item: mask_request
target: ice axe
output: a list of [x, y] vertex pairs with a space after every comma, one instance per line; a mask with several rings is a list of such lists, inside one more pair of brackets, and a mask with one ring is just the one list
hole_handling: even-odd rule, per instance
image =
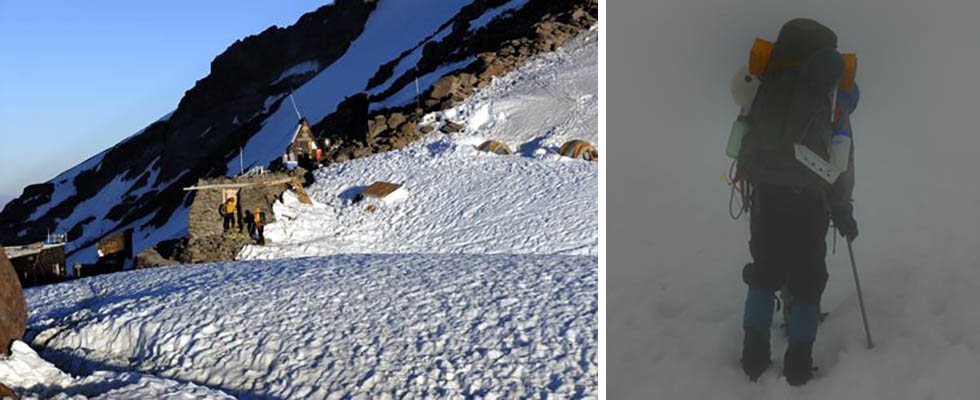
[[860, 284], [853, 250], [852, 247], [852, 238], [846, 239], [850, 259], [859, 302], [860, 309], [866, 334], [867, 344], [868, 349], [872, 349], [874, 346], [870, 332], [867, 318]]

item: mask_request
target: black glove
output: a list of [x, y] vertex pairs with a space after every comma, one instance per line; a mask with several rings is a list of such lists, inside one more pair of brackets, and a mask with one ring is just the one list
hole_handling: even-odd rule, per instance
[[853, 241], [858, 235], [858, 229], [856, 221], [853, 216], [853, 206], [849, 204], [831, 207], [831, 217], [835, 226], [841, 235], [848, 238], [849, 241]]

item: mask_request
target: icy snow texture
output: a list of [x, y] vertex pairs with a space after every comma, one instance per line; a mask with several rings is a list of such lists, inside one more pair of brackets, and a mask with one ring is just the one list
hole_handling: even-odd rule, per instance
[[74, 358], [73, 371], [87, 369], [82, 357], [95, 366], [116, 366], [151, 372], [159, 377], [194, 382], [241, 397], [334, 398], [358, 394], [367, 398], [413, 396], [495, 395], [503, 398], [553, 396], [560, 398], [597, 395], [597, 258], [586, 256], [480, 255], [405, 254], [401, 255], [340, 255], [331, 257], [174, 267], [120, 273], [27, 290], [31, 327], [48, 328], [35, 337], [35, 342], [49, 340], [49, 348], [67, 352], [73, 356], [44, 355], [59, 364]]
[[[287, 198], [285, 204], [277, 204], [274, 209], [281, 222], [270, 224], [266, 227], [267, 246], [248, 246], [239, 256], [243, 259], [264, 259], [345, 253], [411, 253], [415, 252], [478, 253], [598, 254], [598, 167], [595, 163], [557, 158], [537, 159], [518, 156], [501, 156], [477, 151], [474, 146], [446, 138], [341, 164], [335, 164], [316, 172], [317, 182], [308, 190], [318, 203], [313, 208]], [[350, 204], [353, 193], [378, 180], [401, 183], [410, 195], [407, 201], [381, 206], [377, 212], [366, 212], [362, 204]]]
[[479, 91], [445, 114], [448, 119], [463, 122], [469, 127], [471, 132], [483, 138], [502, 140], [515, 149], [525, 145], [531, 150], [541, 147], [550, 147], [556, 150], [565, 140], [578, 139], [590, 141], [602, 152], [598, 140], [598, 30], [590, 30], [571, 40], [555, 52], [537, 54], [514, 71], [494, 79], [489, 87]]
[[11, 356], [6, 358], [0, 355], [0, 382], [18, 392], [23, 400], [40, 399], [102, 400], [147, 398], [160, 399], [168, 398], [193, 399], [233, 399], [226, 394], [190, 383], [185, 384], [148, 375], [122, 372], [98, 371], [86, 377], [76, 378], [66, 374], [53, 365], [44, 360], [25, 343], [18, 341], [13, 343]]

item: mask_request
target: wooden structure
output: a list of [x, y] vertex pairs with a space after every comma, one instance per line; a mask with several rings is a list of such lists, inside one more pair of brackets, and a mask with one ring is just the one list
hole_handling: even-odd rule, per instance
[[3, 247], [19, 279], [22, 287], [30, 287], [63, 281], [67, 278], [66, 260], [63, 243], [52, 244], [36, 243], [31, 245]]
[[509, 155], [513, 153], [513, 152], [507, 144], [499, 141], [493, 140], [489, 140], [476, 147], [480, 151], [489, 152], [500, 155]]
[[[362, 191], [356, 196], [355, 201], [359, 202], [363, 200], [372, 200], [389, 203], [404, 200], [407, 196], [407, 192], [403, 189], [401, 184], [381, 181], [376, 181]], [[378, 209], [375, 205], [374, 209]]]
[[580, 159], [588, 161], [598, 161], [599, 157], [596, 148], [589, 142], [581, 140], [572, 140], [567, 142], [560, 147], [559, 152], [562, 156], [576, 159]]
[[302, 117], [291, 138], [290, 143], [283, 158], [284, 164], [287, 168], [294, 168], [298, 166], [305, 168], [310, 169], [322, 158], [322, 152], [317, 146], [315, 137], [306, 119]]
[[125, 261], [130, 259], [134, 256], [133, 251], [132, 235], [134, 231], [132, 227], [106, 237], [96, 244], [97, 253], [99, 257], [99, 264], [112, 267], [119, 266], [121, 268]]

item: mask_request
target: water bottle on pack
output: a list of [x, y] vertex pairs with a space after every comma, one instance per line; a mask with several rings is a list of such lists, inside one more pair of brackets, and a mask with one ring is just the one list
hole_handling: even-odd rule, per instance
[[850, 132], [835, 126], [831, 139], [830, 150], [830, 163], [841, 172], [846, 171], [849, 164], [849, 158], [852, 138]]
[[729, 139], [726, 148], [726, 155], [733, 159], [738, 157], [742, 140], [749, 131], [750, 129], [750, 125], [748, 117], [742, 114], [740, 114], [733, 123], [730, 130]]

